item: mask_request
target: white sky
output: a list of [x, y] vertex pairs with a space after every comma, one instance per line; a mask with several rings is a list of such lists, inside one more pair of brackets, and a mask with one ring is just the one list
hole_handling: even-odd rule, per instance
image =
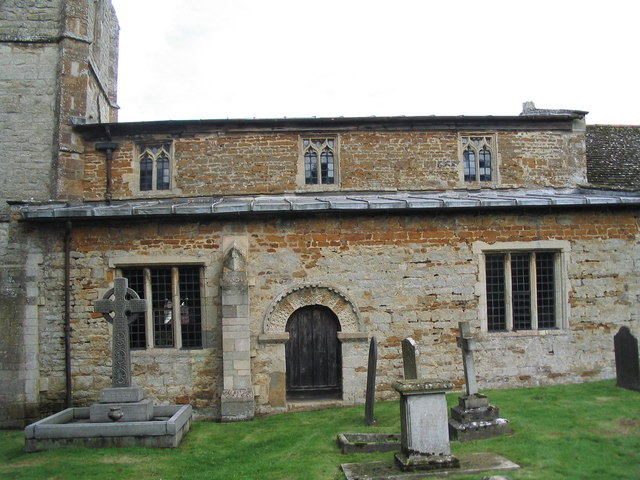
[[112, 0], [120, 20], [119, 89], [120, 121], [183, 119], [425, 115], [519, 115], [524, 101], [533, 100], [538, 108], [565, 108], [589, 111], [588, 124], [640, 124], [640, 100], [638, 74], [640, 67], [640, 1], [634, 0], [269, 0]]

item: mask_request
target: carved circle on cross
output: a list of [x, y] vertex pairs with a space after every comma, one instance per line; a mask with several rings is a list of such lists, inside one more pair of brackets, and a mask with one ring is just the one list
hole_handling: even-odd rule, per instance
[[[136, 291], [128, 287], [127, 286], [125, 298], [130, 299], [139, 300], [140, 298]], [[138, 313], [132, 314], [131, 310], [126, 310], [125, 314], [130, 324], [137, 319]], [[111, 288], [103, 295], [103, 300], [107, 300], [114, 295], [115, 289]], [[113, 324], [114, 317], [109, 313], [103, 313], [103, 317], [111, 324]]]

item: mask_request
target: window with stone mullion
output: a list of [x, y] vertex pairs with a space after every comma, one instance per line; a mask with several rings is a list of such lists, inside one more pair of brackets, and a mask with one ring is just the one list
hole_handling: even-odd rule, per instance
[[486, 303], [487, 313], [487, 331], [509, 331], [547, 329], [557, 328], [556, 307], [556, 291], [555, 252], [506, 252], [504, 253], [489, 253], [485, 255]]
[[493, 141], [492, 137], [482, 136], [463, 136], [461, 139], [463, 150], [463, 176], [465, 182], [488, 182], [493, 180]]
[[330, 185], [335, 183], [335, 139], [331, 138], [323, 138], [315, 139], [303, 139], [303, 145], [305, 176], [305, 185], [317, 185], [319, 184]]
[[170, 152], [171, 148], [171, 144], [151, 144], [140, 146], [139, 165], [139, 191], [166, 190], [171, 189], [171, 156]]

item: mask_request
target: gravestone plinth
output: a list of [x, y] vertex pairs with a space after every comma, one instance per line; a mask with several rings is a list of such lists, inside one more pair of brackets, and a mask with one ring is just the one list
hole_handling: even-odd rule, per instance
[[459, 322], [460, 336], [457, 340], [457, 344], [462, 350], [464, 371], [467, 395], [459, 396], [459, 404], [451, 408], [451, 417], [449, 421], [449, 430], [450, 438], [460, 441], [468, 441], [487, 438], [511, 432], [509, 421], [501, 417], [498, 408], [490, 404], [486, 396], [478, 392], [474, 361], [474, 352], [476, 348], [475, 338], [472, 338], [469, 322]]
[[395, 455], [396, 464], [403, 471], [417, 471], [455, 468], [459, 467], [459, 460], [451, 454], [447, 418], [447, 406], [445, 393], [453, 388], [453, 384], [449, 382], [414, 379], [395, 382], [393, 387], [400, 395], [401, 435], [401, 451]]
[[[132, 387], [114, 387], [102, 389], [100, 393], [100, 403], [94, 404], [90, 406], [90, 422], [106, 422], [122, 420], [125, 421], [150, 421], [153, 417], [153, 402], [149, 399], [144, 399], [144, 393], [142, 387], [130, 386]], [[115, 420], [114, 417], [120, 417]]]

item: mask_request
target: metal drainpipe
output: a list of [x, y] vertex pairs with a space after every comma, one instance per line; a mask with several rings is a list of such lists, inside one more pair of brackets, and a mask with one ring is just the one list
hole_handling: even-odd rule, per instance
[[106, 158], [106, 187], [105, 200], [107, 204], [111, 204], [112, 192], [112, 167], [113, 153], [119, 146], [119, 144], [115, 142], [99, 142], [95, 144], [95, 149], [98, 151], [104, 151]]
[[66, 224], [66, 229], [64, 239], [64, 253], [65, 259], [64, 272], [65, 294], [65, 310], [64, 314], [65, 320], [64, 328], [65, 346], [65, 363], [66, 385], [66, 408], [72, 408], [71, 354], [71, 337], [72, 329], [70, 323], [70, 312], [71, 290], [70, 279], [71, 257], [71, 234], [72, 222], [68, 221]]

